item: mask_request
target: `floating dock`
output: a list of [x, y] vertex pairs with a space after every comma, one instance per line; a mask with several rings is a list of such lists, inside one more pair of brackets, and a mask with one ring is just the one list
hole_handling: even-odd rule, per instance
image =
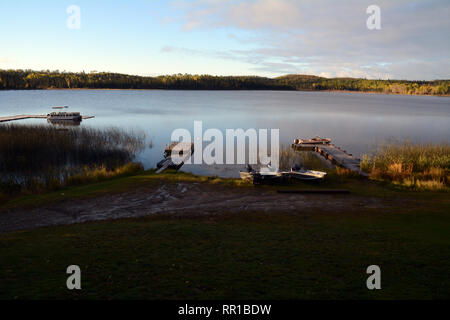
[[[194, 151], [194, 143], [186, 142], [174, 142], [165, 148], [164, 153], [164, 159], [160, 161], [157, 165], [158, 169], [155, 173], [160, 173], [168, 169], [172, 169], [179, 170], [184, 164], [184, 163], [189, 157], [193, 155]], [[173, 163], [172, 156], [175, 152], [179, 158], [181, 162]]]
[[[49, 117], [46, 115], [15, 115], [17, 116], [0, 117], [0, 123], [3, 122], [13, 121], [17, 120], [34, 119], [46, 119]], [[82, 120], [94, 118], [94, 116], [82, 116]]]
[[[331, 143], [331, 139], [325, 139], [315, 138], [320, 143], [314, 144], [310, 142], [314, 139], [307, 140], [295, 139], [292, 145], [292, 149], [299, 151], [312, 151], [318, 153], [335, 165], [352, 171], [357, 173], [363, 176], [367, 176], [369, 175], [361, 170], [360, 165], [361, 160], [357, 158]], [[309, 141], [305, 145], [302, 141]]]

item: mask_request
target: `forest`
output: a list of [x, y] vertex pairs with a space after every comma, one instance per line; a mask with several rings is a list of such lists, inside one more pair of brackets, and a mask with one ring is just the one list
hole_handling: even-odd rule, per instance
[[287, 90], [310, 91], [330, 91], [339, 90], [346, 91], [420, 95], [450, 95], [450, 80], [417, 81], [397, 80], [372, 80], [357, 78], [327, 78], [309, 75], [287, 75], [275, 78], [271, 78], [255, 76], [221, 76], [180, 74], [149, 77], [103, 72], [78, 73], [54, 71], [11, 70], [0, 70], [0, 90], [25, 90], [48, 89], [163, 89], [202, 90]]

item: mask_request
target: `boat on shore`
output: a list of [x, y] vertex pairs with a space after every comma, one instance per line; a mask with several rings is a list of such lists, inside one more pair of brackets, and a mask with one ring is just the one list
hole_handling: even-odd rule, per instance
[[260, 171], [255, 170], [249, 165], [247, 165], [247, 171], [240, 171], [240, 175], [241, 179], [248, 181], [254, 184], [276, 183], [280, 183], [287, 182], [294, 180], [307, 181], [320, 181], [324, 179], [326, 175], [326, 172], [317, 171], [305, 169], [300, 167], [301, 166], [296, 165], [289, 171], [284, 171], [278, 172], [260, 170]]
[[275, 183], [279, 183], [283, 181], [284, 177], [281, 172], [260, 171], [256, 171], [249, 165], [247, 165], [247, 171], [240, 171], [240, 176], [242, 180], [248, 181], [254, 184]]
[[311, 170], [306, 169], [301, 167], [297, 165], [294, 165], [290, 172], [290, 177], [296, 179], [306, 181], [317, 181], [322, 180], [326, 177], [326, 172]]

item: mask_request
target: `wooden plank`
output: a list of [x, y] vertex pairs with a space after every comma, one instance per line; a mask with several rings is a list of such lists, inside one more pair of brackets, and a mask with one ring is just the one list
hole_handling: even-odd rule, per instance
[[[33, 119], [46, 119], [49, 117], [46, 115], [14, 115], [16, 116], [0, 117], [0, 122], [5, 122], [18, 120]], [[82, 116], [82, 119], [89, 119], [94, 118], [94, 116]]]
[[45, 115], [15, 115], [17, 116], [0, 117], [0, 122], [4, 122], [17, 120], [30, 119], [34, 118], [35, 119], [44, 119], [48, 117]]

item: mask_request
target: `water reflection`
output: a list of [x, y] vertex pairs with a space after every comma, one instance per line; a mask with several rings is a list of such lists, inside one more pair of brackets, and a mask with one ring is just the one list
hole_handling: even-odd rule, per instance
[[47, 119], [47, 122], [52, 125], [58, 127], [76, 127], [81, 125], [82, 120], [61, 120]]

